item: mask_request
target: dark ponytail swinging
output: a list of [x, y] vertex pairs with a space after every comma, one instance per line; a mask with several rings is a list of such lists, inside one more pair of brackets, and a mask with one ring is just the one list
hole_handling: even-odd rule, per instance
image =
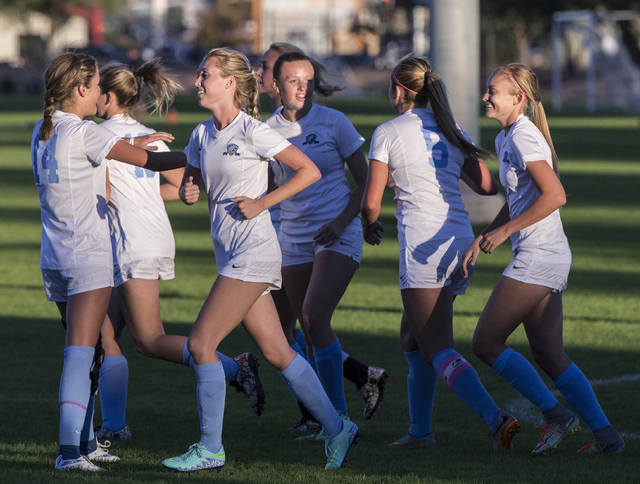
[[467, 156], [475, 156], [485, 159], [490, 157], [490, 153], [471, 143], [464, 137], [455, 120], [450, 107], [444, 83], [437, 74], [433, 72], [429, 63], [424, 59], [410, 55], [401, 60], [399, 64], [394, 68], [391, 80], [394, 85], [399, 86], [405, 90], [404, 99], [410, 103], [429, 106], [434, 115], [438, 127], [447, 140], [462, 151]]

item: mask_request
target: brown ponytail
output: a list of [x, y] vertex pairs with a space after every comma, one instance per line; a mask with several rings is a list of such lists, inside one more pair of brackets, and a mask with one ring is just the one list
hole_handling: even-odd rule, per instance
[[143, 100], [146, 109], [162, 114], [164, 108], [168, 108], [174, 100], [177, 90], [182, 87], [167, 76], [159, 58], [155, 58], [143, 65], [133, 72], [127, 66], [120, 64], [111, 64], [101, 70], [100, 87], [103, 93], [113, 92], [117, 98], [118, 105], [128, 113]]
[[97, 64], [94, 58], [85, 54], [78, 54], [66, 53], [60, 55], [51, 62], [44, 74], [45, 91], [44, 96], [44, 120], [40, 128], [39, 137], [42, 141], [50, 140], [53, 130], [52, 116], [58, 106], [73, 97], [73, 90], [82, 84], [89, 88], [93, 78], [97, 71]]

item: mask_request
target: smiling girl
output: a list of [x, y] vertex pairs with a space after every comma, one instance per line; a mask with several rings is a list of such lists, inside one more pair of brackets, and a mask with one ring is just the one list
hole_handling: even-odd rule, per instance
[[[222, 429], [225, 395], [224, 372], [216, 351], [220, 342], [241, 322], [261, 350], [266, 360], [277, 368], [285, 381], [326, 430], [327, 469], [343, 466], [348, 451], [359, 432], [357, 425], [339, 418], [310, 365], [287, 344], [269, 289], [280, 287], [281, 252], [267, 209], [304, 189], [319, 179], [320, 173], [306, 156], [258, 119], [257, 105], [258, 91], [257, 77], [245, 56], [228, 48], [210, 50], [200, 65], [196, 82], [199, 104], [212, 112], [213, 118], [196, 126], [185, 152], [188, 160], [180, 193], [181, 200], [190, 205], [199, 198], [199, 181], [204, 181], [208, 199], [212, 238], [218, 271], [218, 275], [192, 329], [187, 346], [194, 360], [198, 383], [197, 396], [202, 438], [183, 455], [162, 462], [171, 470], [188, 472], [203, 469], [220, 469], [225, 463], [226, 456], [222, 444]], [[268, 162], [272, 157], [295, 172], [290, 181], [267, 194]]]
[[473, 352], [540, 409], [545, 420], [540, 439], [532, 453], [536, 455], [550, 452], [564, 439], [579, 429], [579, 419], [558, 402], [528, 360], [506, 345], [506, 340], [520, 324], [524, 325], [534, 359], [594, 434], [595, 442], [578, 450], [587, 453], [622, 452], [625, 447], [624, 441], [607, 420], [586, 377], [565, 353], [562, 336], [563, 328], [562, 291], [566, 288], [571, 262], [571, 251], [560, 220], [559, 208], [566, 203], [565, 192], [558, 176], [557, 160], [551, 139], [535, 73], [522, 64], [510, 64], [496, 69], [489, 78], [483, 100], [486, 105], [486, 116], [497, 120], [503, 128], [495, 142], [500, 168], [500, 180], [506, 191], [506, 204], [493, 221], [475, 240], [463, 256], [463, 271], [468, 263], [474, 266], [480, 251], [490, 254], [507, 239], [511, 238], [513, 258], [496, 285], [479, 320], [473, 339]]
[[[278, 235], [283, 255], [283, 281], [288, 297], [312, 347], [306, 349], [309, 360], [316, 368], [320, 379], [335, 408], [343, 414], [347, 414], [343, 375], [343, 354], [339, 340], [331, 327], [331, 318], [336, 307], [345, 292], [361, 261], [363, 240], [359, 212], [359, 207], [366, 180], [367, 166], [361, 146], [364, 141], [344, 114], [312, 102], [318, 76], [311, 60], [303, 53], [294, 51], [279, 56], [273, 67], [273, 86], [280, 96], [282, 105], [266, 123], [309, 156], [322, 173], [322, 179], [306, 190], [282, 202]], [[380, 403], [387, 375], [383, 368], [369, 367], [347, 357], [345, 362], [358, 363], [363, 370], [360, 388], [365, 389], [368, 382], [376, 382], [370, 385], [372, 392], [361, 391], [365, 398], [364, 418], [372, 418]], [[276, 163], [272, 166], [279, 184], [285, 182], [294, 174], [291, 170]], [[345, 164], [353, 176], [357, 188], [352, 193], [346, 174]]]

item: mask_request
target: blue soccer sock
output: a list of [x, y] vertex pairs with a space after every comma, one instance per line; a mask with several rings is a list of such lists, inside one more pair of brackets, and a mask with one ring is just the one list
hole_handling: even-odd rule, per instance
[[84, 425], [80, 437], [80, 451], [82, 455], [88, 455], [97, 449], [97, 445], [93, 430], [93, 420], [95, 404], [95, 395], [90, 395], [89, 402], [87, 409]]
[[216, 353], [218, 357], [222, 363], [224, 372], [225, 380], [230, 381], [235, 381], [237, 375], [239, 371], [239, 366], [237, 362], [233, 359], [229, 357], [218, 351]]
[[308, 355], [307, 353], [307, 358], [306, 358], [309, 364], [312, 368], [316, 374], [318, 373], [317, 366], [315, 358], [315, 355]]
[[409, 434], [414, 437], [421, 438], [431, 433], [431, 425], [435, 393], [438, 375], [434, 368], [427, 364], [422, 357], [420, 350], [405, 353], [409, 367], [409, 373], [407, 377], [407, 383], [410, 423]]
[[126, 409], [128, 393], [128, 384], [129, 372], [127, 358], [123, 355], [114, 355], [110, 356], [106, 356], [100, 370], [100, 376], [99, 380], [101, 409], [103, 422], [102, 426], [107, 429], [114, 431], [120, 431], [126, 424]]
[[[218, 351], [216, 353], [218, 357], [222, 363], [224, 369], [225, 375], [225, 380], [230, 381], [235, 381], [239, 368], [238, 363], [234, 359], [230, 358]], [[195, 365], [193, 358], [189, 352], [187, 347], [188, 339], [183, 346], [182, 359], [183, 365], [194, 369]]]
[[450, 389], [470, 408], [487, 423], [490, 429], [494, 429], [497, 425], [497, 416], [499, 409], [484, 388], [476, 372], [470, 364], [458, 353], [452, 348], [448, 348], [438, 353], [433, 359], [433, 367], [447, 383]]
[[492, 366], [493, 370], [509, 382], [518, 391], [543, 412], [547, 411], [559, 403], [544, 383], [537, 372], [528, 360], [521, 355], [510, 348], [506, 348], [496, 360]]
[[296, 337], [296, 342], [302, 350], [302, 354], [305, 359], [307, 359], [307, 347], [306, 342], [304, 338], [304, 334], [303, 331], [299, 331], [297, 336]]
[[294, 394], [298, 395], [299, 401], [303, 403], [317, 421], [321, 423], [330, 439], [338, 435], [342, 429], [343, 421], [336, 412], [331, 402], [322, 386], [318, 377], [309, 364], [300, 356], [296, 355], [290, 364], [283, 370], [280, 373]]
[[200, 421], [201, 435], [199, 443], [205, 447], [209, 452], [218, 453], [221, 449], [222, 445], [221, 438], [224, 412], [226, 389], [224, 370], [221, 361], [203, 365], [196, 365], [195, 369], [197, 380], [197, 398]]
[[90, 370], [93, 360], [95, 351], [94, 347], [76, 346], [70, 346], [64, 348], [64, 364], [61, 377], [59, 393], [60, 415], [59, 452], [63, 459], [75, 459], [81, 456], [79, 448], [81, 433], [84, 426], [89, 399], [91, 382], [89, 376]]
[[289, 346], [301, 356], [306, 359], [306, 355], [302, 348], [300, 346], [297, 341], [292, 344]]
[[341, 347], [338, 338], [333, 343], [325, 347], [319, 348], [314, 348], [314, 353], [318, 376], [327, 395], [331, 401], [336, 411], [341, 412], [345, 415], [347, 414], [347, 408], [344, 390], [343, 364]]
[[610, 424], [599, 404], [592, 388], [588, 380], [575, 364], [572, 362], [568, 369], [552, 381], [556, 387], [563, 395], [567, 401], [590, 428], [593, 431], [609, 426]]

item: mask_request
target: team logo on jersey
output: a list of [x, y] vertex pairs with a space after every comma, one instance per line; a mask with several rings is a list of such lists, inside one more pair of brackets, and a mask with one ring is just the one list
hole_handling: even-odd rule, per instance
[[319, 144], [319, 141], [317, 141], [317, 135], [315, 134], [311, 134], [306, 137], [306, 141], [302, 144], [304, 145], [308, 145]]
[[505, 152], [502, 162], [508, 164], [509, 162], [508, 158], [508, 154], [509, 153]]
[[233, 143], [231, 143], [227, 145], [227, 151], [222, 153], [224, 154], [222, 155], [235, 156], [240, 156], [240, 153], [238, 153], [239, 148], [240, 148], [237, 144]]

